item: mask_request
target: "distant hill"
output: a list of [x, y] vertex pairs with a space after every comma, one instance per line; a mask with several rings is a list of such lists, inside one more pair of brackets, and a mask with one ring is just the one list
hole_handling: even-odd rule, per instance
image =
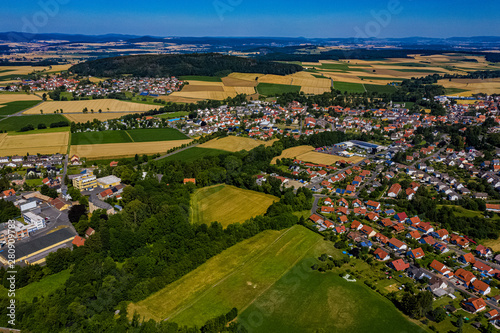
[[102, 76], [100, 77], [118, 76], [128, 74], [136, 76], [182, 76], [189, 75], [212, 76], [223, 76], [232, 72], [255, 73], [283, 75], [292, 74], [303, 69], [300, 65], [279, 63], [254, 59], [231, 56], [214, 53], [208, 53], [206, 54], [162, 55], [139, 55], [100, 59], [75, 65], [70, 68], [70, 71], [81, 75]]

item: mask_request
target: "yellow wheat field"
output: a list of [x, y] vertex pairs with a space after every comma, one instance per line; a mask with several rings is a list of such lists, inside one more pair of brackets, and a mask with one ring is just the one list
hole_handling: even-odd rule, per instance
[[39, 97], [34, 95], [20, 94], [11, 94], [3, 93], [5, 94], [0, 93], [0, 104], [3, 104], [11, 102], [19, 101], [23, 101], [38, 100], [43, 101]]
[[468, 91], [464, 93], [454, 94], [452, 95], [459, 95], [461, 96], [474, 94], [478, 93], [495, 94], [500, 93], [500, 78], [496, 78], [492, 79], [487, 79], [483, 80], [477, 79], [452, 79], [451, 81], [447, 80], [439, 80], [438, 84], [443, 86], [446, 88], [455, 88], [467, 90]]
[[107, 113], [89, 113], [85, 114], [81, 113], [77, 114], [63, 114], [68, 120], [74, 122], [79, 123], [77, 122], [84, 123], [82, 122], [92, 121], [96, 119], [100, 121], [105, 121], [111, 119], [117, 119], [123, 116], [130, 114], [131, 113], [124, 113], [111, 112]]
[[316, 152], [314, 151], [314, 147], [310, 146], [299, 146], [294, 148], [285, 149], [280, 156], [276, 157], [272, 160], [272, 164], [275, 164], [277, 159], [287, 158], [294, 159], [298, 159], [303, 161], [312, 163], [321, 164], [331, 165], [341, 160], [352, 162], [356, 163], [361, 161], [365, 158], [356, 156], [349, 158], [332, 155]]
[[57, 132], [55, 133], [33, 134], [6, 136], [0, 137], [0, 156], [20, 155], [33, 154], [45, 154], [66, 153], [69, 141], [69, 132]]
[[150, 155], [158, 153], [166, 153], [169, 149], [190, 143], [193, 140], [173, 140], [171, 141], [143, 142], [124, 143], [89, 145], [81, 145], [71, 146], [70, 151], [71, 155], [75, 154], [81, 157], [85, 157], [91, 159], [99, 159], [104, 158], [108, 159], [130, 157], [135, 156], [135, 154], [146, 154]]
[[256, 77], [260, 78], [264, 76], [264, 74], [250, 73], [232, 73], [228, 75], [229, 78], [233, 78], [242, 80], [251, 81], [255, 81]]
[[100, 108], [104, 112], [110, 111], [129, 112], [145, 112], [156, 108], [160, 108], [160, 106], [151, 105], [108, 99], [100, 99], [96, 100], [72, 101], [60, 101], [46, 102], [33, 108], [26, 110], [23, 114], [39, 114], [42, 109], [44, 114], [53, 113], [57, 110], [62, 109], [64, 113], [71, 112], [82, 112], [83, 108], [87, 108], [89, 112], [93, 109], [96, 114]]
[[260, 79], [257, 81], [260, 83], [283, 84], [286, 85], [295, 85], [295, 83], [293, 83], [293, 77], [289, 76], [285, 76], [273, 75], [269, 74], [258, 78]]
[[301, 92], [303, 92], [306, 94], [314, 94], [316, 95], [325, 93], [330, 91], [330, 88], [318, 88], [314, 87], [302, 86], [301, 88]]
[[251, 150], [261, 145], [271, 146], [275, 140], [265, 141], [249, 138], [232, 136], [228, 136], [220, 139], [211, 140], [197, 147], [203, 148], [207, 148], [223, 150], [231, 152], [237, 152], [243, 150]]

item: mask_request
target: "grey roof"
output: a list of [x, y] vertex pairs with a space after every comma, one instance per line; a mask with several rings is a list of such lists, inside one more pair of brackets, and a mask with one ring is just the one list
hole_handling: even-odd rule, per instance
[[113, 208], [111, 205], [105, 202], [100, 200], [95, 194], [91, 194], [90, 196], [90, 200], [89, 201], [93, 203], [96, 206], [102, 209], [108, 210]]
[[[76, 235], [70, 228], [64, 228], [48, 234], [39, 238], [32, 240], [28, 238], [27, 242], [21, 243], [16, 243], [16, 258], [20, 258], [31, 254], [37, 252], [46, 248], [75, 236]], [[0, 255], [5, 258], [7, 257], [8, 253], [5, 249]]]

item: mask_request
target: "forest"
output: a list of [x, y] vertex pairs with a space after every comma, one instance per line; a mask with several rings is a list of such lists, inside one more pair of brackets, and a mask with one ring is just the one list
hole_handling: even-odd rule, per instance
[[225, 76], [233, 72], [270, 74], [281, 75], [288, 75], [302, 70], [302, 66], [294, 64], [288, 64], [224, 55], [215, 53], [199, 54], [190, 54], [178, 55], [174, 54], [168, 55], [141, 55], [107, 58], [90, 61], [72, 66], [69, 71], [83, 76], [114, 77], [125, 75], [131, 75], [141, 77], [160, 77], [193, 75], [208, 76]]

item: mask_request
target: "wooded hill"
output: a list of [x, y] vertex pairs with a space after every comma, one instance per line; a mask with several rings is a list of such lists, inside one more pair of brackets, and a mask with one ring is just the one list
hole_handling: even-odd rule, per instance
[[140, 77], [159, 77], [193, 75], [206, 76], [225, 76], [233, 72], [254, 73], [285, 75], [292, 74], [303, 69], [300, 65], [288, 64], [225, 55], [214, 53], [208, 53], [206, 54], [162, 55], [139, 55], [110, 58], [105, 58], [78, 64], [71, 67], [69, 71], [82, 75], [87, 75], [103, 77], [113, 77], [127, 74]]

